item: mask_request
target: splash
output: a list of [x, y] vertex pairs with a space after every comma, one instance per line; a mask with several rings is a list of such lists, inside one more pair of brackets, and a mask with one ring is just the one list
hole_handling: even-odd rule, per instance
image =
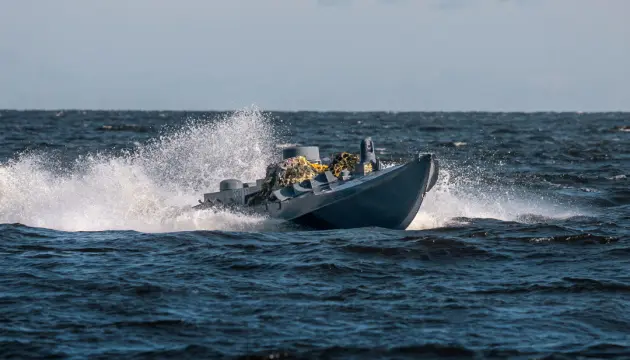
[[[0, 223], [20, 223], [31, 226], [70, 231], [132, 230], [146, 232], [163, 232], [197, 230], [259, 231], [279, 228], [279, 221], [227, 212], [201, 211], [188, 211], [205, 192], [216, 191], [221, 180], [231, 178], [253, 181], [264, 176], [267, 164], [278, 160], [280, 151], [289, 144], [278, 140], [280, 136], [266, 115], [252, 107], [217, 119], [192, 119], [180, 128], [166, 129], [161, 136], [119, 156], [97, 153], [78, 157], [68, 170], [64, 170], [51, 154], [24, 154], [0, 167]], [[462, 224], [468, 218], [491, 218], [500, 220], [525, 222], [543, 217], [558, 218], [582, 215], [538, 193], [507, 185], [500, 178], [490, 184], [481, 179], [488, 173], [483, 169], [441, 160], [440, 177], [435, 187], [427, 194], [420, 211], [408, 229], [424, 229]]]
[[261, 230], [274, 224], [261, 217], [247, 216], [224, 212], [202, 211], [185, 211], [197, 202], [203, 192], [218, 190], [218, 184], [224, 178], [235, 178], [250, 182], [265, 175], [265, 166], [277, 157], [275, 145], [277, 135], [268, 118], [256, 108], [250, 108], [216, 119], [202, 119], [190, 120], [180, 129], [166, 131], [164, 135], [121, 156], [95, 154], [79, 157], [68, 171], [60, 171], [54, 164], [54, 158], [45, 154], [27, 154], [0, 166], [0, 223], [20, 223], [31, 226], [70, 231], [131, 230], [146, 232], [161, 232], [195, 230], [232, 230], [236, 231]]
[[412, 230], [418, 230], [449, 226], [455, 226], [467, 224], [465, 219], [482, 218], [488, 218], [506, 221], [528, 222], [534, 219], [548, 218], [555, 219], [563, 219], [575, 216], [583, 215], [583, 211], [577, 211], [562, 203], [543, 194], [514, 185], [508, 185], [500, 181], [495, 181], [491, 184], [487, 184], [482, 179], [481, 172], [488, 171], [480, 167], [462, 166], [456, 163], [441, 162], [440, 176], [434, 188], [427, 194], [419, 212], [407, 229]]

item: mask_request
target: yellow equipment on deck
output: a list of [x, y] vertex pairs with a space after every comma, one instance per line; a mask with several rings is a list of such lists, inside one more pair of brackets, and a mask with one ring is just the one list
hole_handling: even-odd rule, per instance
[[[285, 159], [277, 163], [268, 165], [266, 169], [266, 174], [261, 187], [261, 191], [254, 197], [250, 199], [249, 204], [258, 203], [263, 200], [267, 199], [274, 190], [287, 186], [300, 183], [306, 180], [310, 180], [320, 173], [330, 170], [335, 177], [340, 177], [343, 170], [353, 171], [360, 160], [360, 155], [343, 152], [334, 156], [330, 166], [308, 161], [305, 156], [298, 156]], [[372, 171], [371, 164], [366, 164], [366, 172]]]

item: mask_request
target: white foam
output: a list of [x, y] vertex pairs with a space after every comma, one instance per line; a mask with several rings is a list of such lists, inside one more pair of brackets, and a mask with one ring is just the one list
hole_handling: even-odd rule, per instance
[[[509, 221], [527, 222], [527, 218], [547, 218], [562, 219], [584, 214], [580, 210], [572, 208], [532, 191], [529, 192], [521, 188], [507, 185], [484, 185], [479, 179], [478, 173], [484, 169], [462, 169], [454, 170], [457, 164], [446, 164], [442, 162], [438, 181], [432, 190], [428, 192], [417, 215], [407, 229], [412, 230], [428, 229], [447, 226], [456, 226], [466, 224], [464, 219], [486, 218]], [[456, 177], [452, 173], [463, 174]]]
[[181, 211], [197, 203], [203, 192], [216, 191], [221, 179], [232, 178], [251, 181], [264, 176], [266, 165], [275, 160], [276, 152], [273, 128], [266, 117], [253, 107], [216, 120], [191, 120], [181, 129], [169, 132], [148, 144], [139, 146], [136, 151], [117, 157], [94, 154], [78, 158], [71, 171], [61, 172], [49, 164], [54, 160], [45, 154], [24, 155], [0, 167], [0, 223], [20, 223], [31, 226], [70, 231], [133, 230], [145, 232], [160, 232], [207, 229], [232, 230], [240, 231], [266, 229], [270, 222], [261, 217], [246, 216], [227, 212], [199, 211]]
[[[171, 130], [147, 144], [137, 144], [136, 150], [121, 156], [94, 154], [79, 157], [69, 171], [62, 172], [54, 164], [54, 158], [46, 154], [27, 154], [0, 166], [0, 223], [20, 223], [31, 226], [70, 231], [132, 230], [146, 232], [162, 232], [196, 230], [218, 230], [251, 231], [274, 229], [279, 221], [227, 212], [201, 211], [184, 211], [197, 203], [204, 192], [216, 191], [221, 180], [229, 178], [253, 181], [264, 176], [267, 164], [278, 160], [281, 149], [289, 144], [279, 142], [270, 121], [257, 108], [239, 111], [220, 119], [192, 119], [185, 126]], [[408, 229], [427, 229], [461, 223], [457, 218], [490, 218], [508, 221], [521, 221], [529, 215], [557, 218], [581, 215], [535, 193], [524, 193], [508, 186], [485, 186], [478, 180], [481, 169], [460, 169], [457, 164], [443, 162], [438, 183], [427, 195], [419, 212]]]

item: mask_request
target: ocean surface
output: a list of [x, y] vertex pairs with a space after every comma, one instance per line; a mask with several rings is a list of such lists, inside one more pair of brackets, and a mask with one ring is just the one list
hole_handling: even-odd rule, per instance
[[[248, 108], [234, 112], [0, 111], [0, 358], [137, 359], [169, 358], [184, 359], [413, 359], [439, 356], [463, 358], [629, 358], [630, 348], [630, 113], [397, 113], [269, 112]], [[319, 145], [322, 156], [338, 151], [358, 152], [361, 138], [371, 136], [380, 157], [388, 164], [404, 162], [418, 152], [435, 152], [442, 166], [438, 184], [428, 193], [420, 212], [406, 231], [375, 228], [315, 232], [261, 217], [250, 217], [228, 212], [190, 211], [204, 192], [215, 191], [224, 177], [250, 181], [264, 176], [266, 164], [279, 159], [282, 148], [291, 144]]]

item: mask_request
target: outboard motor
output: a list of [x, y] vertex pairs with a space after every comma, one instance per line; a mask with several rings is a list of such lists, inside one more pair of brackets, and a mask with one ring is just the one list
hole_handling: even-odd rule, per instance
[[283, 160], [288, 158], [300, 156], [304, 156], [309, 162], [314, 163], [321, 163], [320, 155], [319, 151], [319, 147], [315, 146], [297, 146], [293, 147], [290, 147], [283, 149]]

